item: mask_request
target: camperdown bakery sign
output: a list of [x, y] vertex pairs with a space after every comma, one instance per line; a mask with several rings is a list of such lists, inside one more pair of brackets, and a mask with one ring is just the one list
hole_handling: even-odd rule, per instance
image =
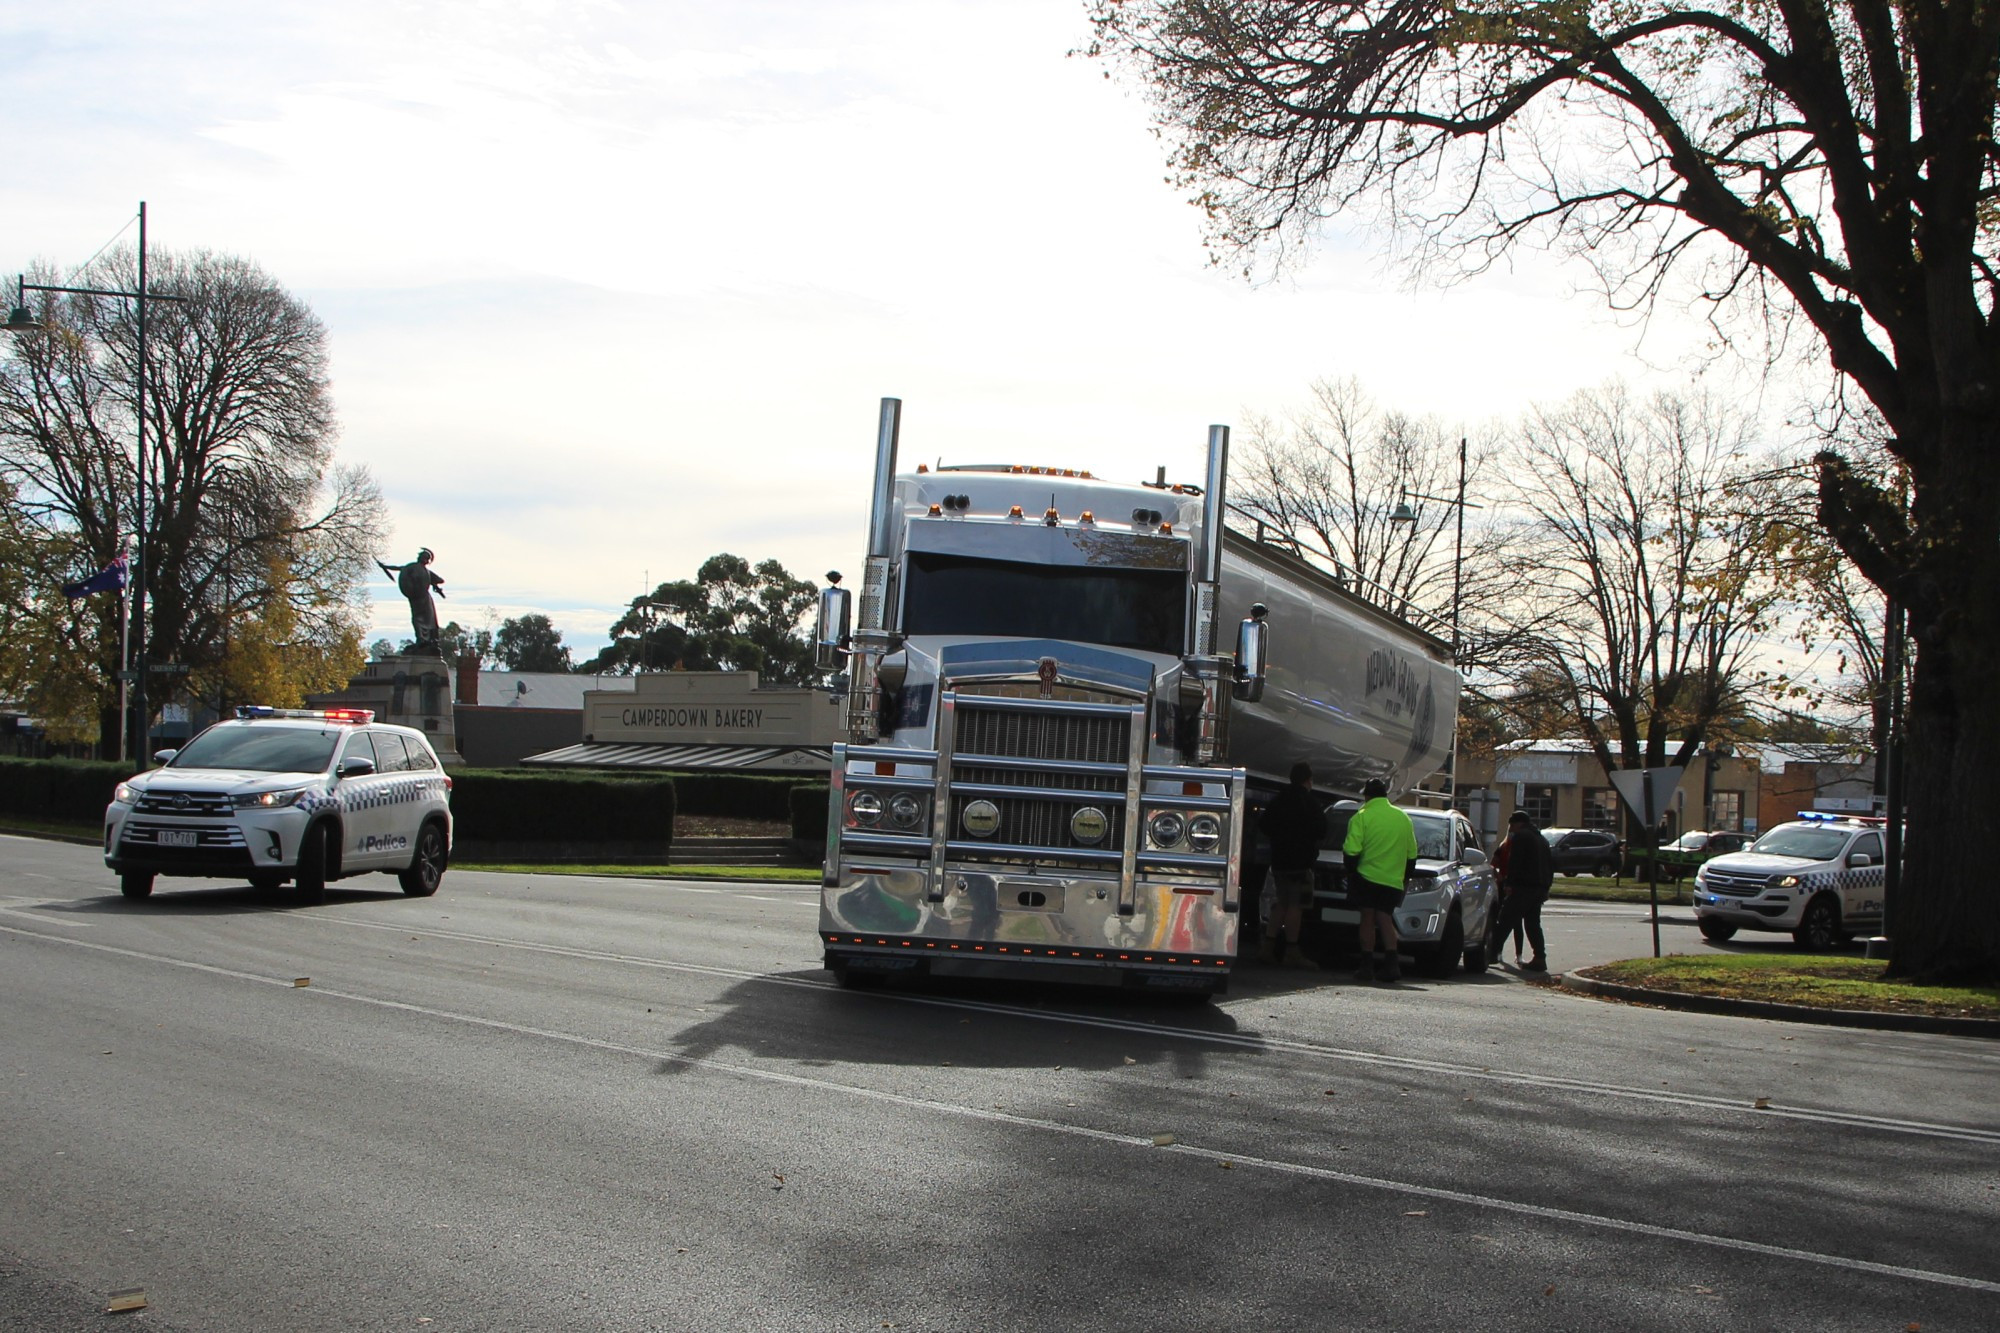
[[641, 673], [631, 691], [586, 692], [583, 730], [586, 743], [610, 743], [825, 747], [842, 740], [840, 711], [827, 691], [793, 687], [761, 687], [756, 672], [671, 672]]

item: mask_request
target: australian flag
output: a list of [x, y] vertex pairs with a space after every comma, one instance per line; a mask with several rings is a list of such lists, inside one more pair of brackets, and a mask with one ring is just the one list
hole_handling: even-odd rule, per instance
[[82, 598], [96, 593], [124, 589], [128, 580], [128, 554], [122, 551], [111, 563], [94, 575], [84, 580], [64, 585], [64, 593], [71, 600]]

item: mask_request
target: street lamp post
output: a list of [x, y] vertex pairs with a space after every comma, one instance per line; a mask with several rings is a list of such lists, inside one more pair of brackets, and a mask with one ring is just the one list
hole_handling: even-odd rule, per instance
[[1467, 474], [1467, 440], [1462, 435], [1458, 452], [1457, 492], [1455, 498], [1439, 497], [1403, 489], [1398, 505], [1389, 520], [1392, 525], [1411, 525], [1412, 532], [1420, 514], [1407, 503], [1411, 499], [1449, 505], [1456, 509], [1456, 529], [1453, 568], [1453, 589], [1450, 619], [1452, 657], [1455, 669], [1459, 664], [1461, 653], [1460, 620], [1460, 603], [1462, 595], [1463, 545], [1466, 509], [1484, 507], [1466, 500]]
[[147, 290], [147, 204], [141, 200], [138, 213], [138, 289], [130, 291], [26, 283], [24, 274], [17, 283], [17, 302], [4, 326], [10, 333], [39, 332], [46, 326], [27, 309], [25, 292], [102, 296], [134, 301], [136, 309], [136, 347], [137, 377], [135, 412], [137, 431], [135, 465], [135, 553], [132, 561], [128, 624], [132, 655], [125, 672], [132, 677], [131, 716], [121, 720], [121, 752], [126, 734], [132, 738], [133, 752], [145, 763], [150, 732], [147, 687], [149, 668], [144, 604], [147, 572], [147, 543], [151, 530], [146, 503], [147, 456], [146, 452], [147, 322], [149, 300], [183, 301], [187, 298]]

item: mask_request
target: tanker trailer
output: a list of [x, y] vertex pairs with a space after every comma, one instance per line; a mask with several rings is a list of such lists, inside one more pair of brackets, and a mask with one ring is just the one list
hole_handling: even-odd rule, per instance
[[[846, 985], [893, 975], [1022, 977], [1213, 994], [1225, 990], [1238, 939], [1249, 790], [1275, 789], [1299, 758], [1325, 774], [1328, 797], [1352, 794], [1371, 776], [1407, 789], [1438, 768], [1448, 754], [1458, 686], [1444, 645], [1351, 594], [1292, 554], [1226, 528], [1227, 428], [1212, 426], [1203, 483], [1111, 483], [1074, 468], [1011, 462], [896, 471], [902, 404], [882, 401], [868, 544], [857, 617], [836, 573], [822, 597], [817, 637], [820, 666], [846, 669], [846, 741], [834, 748], [819, 928], [828, 968]], [[1226, 617], [1236, 628], [1233, 654], [1216, 653], [1216, 629]]]

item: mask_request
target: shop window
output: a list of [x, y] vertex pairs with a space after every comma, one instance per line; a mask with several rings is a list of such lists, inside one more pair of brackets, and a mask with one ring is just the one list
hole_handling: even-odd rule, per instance
[[1742, 793], [1738, 791], [1719, 791], [1712, 793], [1710, 831], [1739, 831], [1743, 830], [1742, 817]]
[[1529, 786], [1524, 788], [1520, 808], [1526, 811], [1537, 828], [1546, 828], [1554, 825], [1556, 810], [1556, 788], [1552, 786]]
[[1618, 832], [1621, 816], [1619, 798], [1615, 788], [1584, 788], [1582, 806], [1582, 828]]

